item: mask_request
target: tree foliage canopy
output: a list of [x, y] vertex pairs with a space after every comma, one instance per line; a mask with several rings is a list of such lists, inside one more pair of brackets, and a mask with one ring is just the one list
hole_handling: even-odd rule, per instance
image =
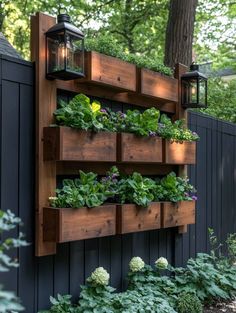
[[[164, 53], [165, 31], [167, 23], [169, 4], [169, 0], [93, 0], [63, 0], [59, 1], [51, 0], [17, 0], [13, 1], [9, 0], [2, 0], [0, 4], [0, 29], [17, 49], [21, 53], [28, 58], [29, 56], [29, 31], [30, 15], [38, 11], [43, 11], [55, 16], [60, 12], [67, 12], [71, 15], [73, 22], [85, 31], [86, 36], [93, 37], [104, 35], [111, 35], [124, 50], [143, 55], [147, 55], [163, 61]], [[197, 11], [193, 49], [198, 61], [214, 61], [216, 67], [231, 61], [236, 48], [235, 44], [236, 40], [236, 2], [233, 0], [199, 0]]]
[[[71, 15], [73, 23], [82, 29], [85, 33], [86, 37], [93, 38], [103, 37], [108, 38], [127, 53], [132, 53], [141, 56], [147, 56], [159, 63], [163, 62], [164, 56], [165, 36], [169, 10], [169, 0], [62, 0], [58, 1], [54, 0], [2, 0], [0, 3], [0, 29], [17, 50], [26, 58], [29, 58], [30, 15], [38, 11], [42, 11], [55, 16], [59, 13], [66, 12]], [[193, 47], [193, 55], [196, 62], [213, 62], [214, 69], [227, 67], [236, 68], [236, 60], [235, 56], [236, 46], [236, 0], [198, 0]], [[210, 105], [217, 102], [220, 109], [220, 104], [212, 94], [210, 101]], [[219, 94], [217, 90], [221, 90], [218, 81], [216, 85], [210, 84], [213, 88], [216, 86], [215, 94]], [[227, 90], [231, 90], [231, 83], [228, 88]], [[235, 102], [233, 102], [231, 107], [235, 106]]]

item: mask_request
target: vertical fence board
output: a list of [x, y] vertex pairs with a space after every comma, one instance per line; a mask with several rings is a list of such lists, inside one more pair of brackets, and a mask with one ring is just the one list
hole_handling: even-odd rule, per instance
[[31, 226], [34, 220], [34, 212], [32, 209], [34, 205], [34, 186], [32, 182], [34, 179], [34, 148], [32, 138], [34, 134], [34, 122], [32, 118], [34, 113], [33, 92], [32, 86], [20, 84], [20, 100], [19, 105], [20, 109], [19, 142], [19, 214], [24, 224], [22, 231], [26, 234], [26, 238], [30, 245], [25, 249], [19, 249], [19, 261], [20, 265], [18, 286], [19, 290], [19, 296], [28, 310], [34, 312], [35, 310], [35, 291], [32, 287], [32, 282], [34, 282], [36, 273], [36, 268], [34, 260], [34, 248], [32, 244], [34, 240], [34, 228]]
[[[18, 174], [19, 168], [19, 137], [18, 133], [19, 129], [19, 95], [20, 97], [19, 89], [19, 83], [2, 80], [2, 115], [1, 126], [2, 130], [1, 145], [1, 209], [5, 211], [10, 210], [18, 216], [19, 214], [19, 178]], [[11, 290], [15, 290], [18, 294], [18, 279], [19, 269], [14, 268], [8, 273], [1, 273], [1, 283]], [[17, 236], [17, 229], [15, 229], [3, 235], [3, 239], [6, 236]], [[14, 250], [9, 253], [13, 258], [18, 258], [18, 251]]]

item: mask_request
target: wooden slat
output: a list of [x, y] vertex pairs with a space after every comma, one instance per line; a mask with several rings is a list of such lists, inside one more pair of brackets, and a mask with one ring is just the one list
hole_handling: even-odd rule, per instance
[[123, 162], [131, 162], [154, 163], [160, 163], [163, 161], [162, 156], [162, 139], [158, 137], [143, 137], [132, 134], [126, 133], [119, 133], [118, 136], [118, 161]]
[[126, 204], [117, 206], [117, 233], [120, 234], [143, 231], [148, 230], [159, 229], [161, 224], [160, 223], [160, 209], [161, 207], [159, 202], [153, 202], [146, 208], [138, 206], [134, 204]]
[[143, 95], [156, 98], [162, 99], [166, 99], [167, 101], [171, 101], [178, 102], [178, 80], [174, 78], [146, 69], [140, 69], [140, 93]]
[[77, 209], [71, 208], [63, 208], [59, 209], [55, 208], [44, 208], [44, 241], [56, 242], [58, 243], [86, 239], [114, 235], [116, 230], [115, 231], [116, 223], [116, 205], [104, 205], [99, 207], [91, 208], [86, 207]]
[[186, 164], [195, 164], [196, 162], [196, 142], [182, 141], [184, 142], [177, 142], [168, 140], [164, 140], [164, 162], [167, 164], [179, 164], [177, 165]]
[[56, 247], [55, 243], [43, 242], [43, 231], [42, 227], [43, 221], [43, 207], [47, 206], [48, 197], [54, 194], [56, 186], [56, 165], [52, 162], [43, 162], [43, 127], [50, 125], [53, 121], [53, 113], [56, 108], [56, 86], [55, 81], [50, 81], [45, 78], [45, 51], [46, 53], [45, 44], [45, 33], [49, 28], [55, 24], [55, 19], [47, 15], [41, 13], [37, 13], [36, 16], [32, 16], [31, 23], [31, 57], [32, 61], [35, 61], [36, 75], [35, 81], [36, 89], [35, 87], [36, 107], [36, 247], [36, 255], [40, 256], [52, 254], [56, 253]]
[[[94, 162], [84, 162], [69, 161], [65, 162], [57, 162], [56, 166], [57, 168], [57, 175], [78, 175], [79, 170], [82, 170], [86, 172], [92, 171], [100, 175], [104, 175], [111, 167], [111, 163], [101, 162], [100, 163]], [[168, 165], [158, 164], [158, 166], [154, 166], [153, 164], [143, 163], [116, 163], [116, 165], [121, 172], [128, 175], [136, 171], [144, 175], [166, 175], [172, 171], [176, 171], [177, 167], [174, 165]]]
[[136, 67], [135, 65], [110, 56], [105, 55], [97, 52], [92, 51], [85, 53], [85, 78], [79, 79], [78, 82], [92, 83], [100, 85], [109, 86], [115, 89], [126, 91], [136, 91]]
[[97, 133], [89, 131], [77, 130], [72, 128], [66, 127], [45, 127], [44, 130], [44, 160], [65, 161], [79, 161], [116, 162], [116, 133], [110, 132], [99, 132]]
[[190, 224], [194, 224], [195, 222], [195, 201], [183, 201], [176, 203], [168, 202], [164, 202], [162, 203], [161, 214], [161, 227], [165, 228], [172, 227], [180, 226]]
[[83, 93], [89, 96], [94, 96], [110, 100], [121, 102], [128, 105], [129, 104], [135, 105], [146, 108], [150, 107], [154, 107], [164, 112], [174, 114], [176, 109], [175, 108], [175, 103], [165, 99], [156, 98], [152, 98], [145, 96], [138, 94], [140, 93], [125, 92], [121, 92], [112, 88], [108, 87], [101, 86], [89, 84], [83, 84], [76, 80], [72, 81], [68, 81], [56, 80], [57, 89], [63, 90], [70, 91], [74, 93]]

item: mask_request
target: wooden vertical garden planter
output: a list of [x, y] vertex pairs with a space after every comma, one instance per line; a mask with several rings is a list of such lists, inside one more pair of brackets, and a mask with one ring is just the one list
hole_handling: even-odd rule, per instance
[[85, 78], [78, 81], [81, 82], [85, 82], [94, 84], [98, 84], [126, 91], [136, 91], [136, 66], [132, 64], [119, 59], [96, 52], [90, 51], [85, 53]]
[[[56, 243], [112, 235], [117, 231], [119, 234], [146, 230], [157, 229], [161, 227], [160, 212], [162, 207], [162, 227], [180, 226], [181, 232], [187, 231], [185, 225], [194, 222], [194, 202], [181, 203], [177, 206], [170, 203], [152, 203], [145, 209], [132, 204], [118, 205], [116, 209], [115, 205], [106, 205], [92, 209], [82, 208], [77, 210], [64, 208], [60, 209], [48, 208], [48, 197], [54, 196], [57, 185], [57, 175], [68, 175], [67, 167], [79, 169], [84, 167], [90, 170], [92, 166], [96, 166], [100, 174], [106, 173], [108, 162], [119, 162], [120, 166], [131, 171], [135, 168], [140, 168], [140, 172], [154, 174], [169, 170], [172, 166], [151, 165], [153, 163], [161, 163], [178, 164], [178, 175], [186, 174], [186, 167], [182, 164], [194, 164], [193, 159], [195, 155], [195, 143], [175, 144], [164, 142], [158, 137], [148, 138], [140, 138], [132, 134], [119, 134], [117, 143], [117, 134], [104, 132], [98, 133], [86, 132], [64, 127], [47, 127], [53, 123], [53, 113], [56, 109], [57, 97], [57, 89], [66, 90], [72, 93], [84, 93], [90, 96], [103, 98], [133, 105], [138, 105], [145, 108], [153, 106], [165, 112], [174, 114], [173, 119], [186, 118], [186, 112], [181, 105], [181, 94], [180, 89], [181, 76], [187, 69], [181, 65], [176, 66], [175, 79], [146, 69], [137, 69], [135, 65], [112, 57], [95, 52], [87, 52], [85, 56], [85, 78], [62, 83], [58, 80], [47, 80], [45, 71], [46, 49], [45, 32], [56, 23], [56, 19], [38, 12], [31, 20], [31, 54], [36, 66], [35, 96], [36, 96], [36, 205], [35, 211], [36, 228], [35, 243], [37, 256], [51, 255], [56, 253]], [[179, 151], [184, 148], [186, 152], [182, 161], [179, 157]], [[120, 164], [136, 162], [141, 164]], [[191, 161], [185, 158], [191, 156]]]
[[72, 128], [66, 127], [44, 127], [44, 160], [69, 161], [93, 161], [116, 162], [116, 133], [108, 132], [99, 132], [97, 133], [89, 131], [77, 130]]
[[188, 141], [178, 142], [169, 140], [165, 140], [164, 143], [164, 162], [168, 164], [195, 164], [196, 162], [196, 142], [194, 141]]
[[170, 202], [162, 202], [161, 213], [161, 226], [162, 228], [166, 228], [180, 226], [191, 224], [195, 224], [195, 201], [181, 201], [176, 203]]
[[85, 207], [76, 209], [74, 208], [53, 208], [49, 207], [44, 209], [44, 218], [43, 222], [44, 226], [44, 240], [46, 241], [59, 243], [78, 240], [114, 235], [116, 232], [116, 205], [103, 205], [98, 207], [90, 208]]
[[134, 134], [128, 133], [119, 133], [118, 136], [118, 162], [136, 162], [151, 163], [155, 162], [156, 163], [160, 163], [163, 161], [162, 154], [162, 139], [158, 137], [144, 137], [138, 136]]
[[144, 68], [139, 70], [139, 82], [138, 84], [140, 93], [143, 95], [156, 98], [163, 99], [168, 100], [166, 101], [177, 102], [178, 100], [178, 80], [174, 78], [146, 69], [145, 70]]
[[117, 206], [117, 233], [120, 234], [143, 231], [148, 230], [159, 229], [161, 225], [160, 220], [160, 211], [161, 207], [159, 202], [154, 202], [149, 204], [148, 208], [141, 207], [134, 204], [125, 204]]

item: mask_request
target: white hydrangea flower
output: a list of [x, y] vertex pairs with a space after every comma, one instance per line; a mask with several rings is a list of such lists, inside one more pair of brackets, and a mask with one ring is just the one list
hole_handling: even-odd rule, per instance
[[92, 272], [91, 277], [91, 281], [99, 285], [101, 285], [105, 286], [109, 284], [110, 275], [109, 274], [103, 267], [98, 267]]
[[129, 267], [132, 272], [136, 272], [139, 271], [144, 268], [145, 264], [143, 260], [141, 259], [143, 258], [137, 257], [133, 257], [130, 262], [129, 265]]
[[162, 257], [158, 258], [155, 262], [156, 267], [159, 269], [166, 269], [168, 266], [168, 262], [166, 258]]

